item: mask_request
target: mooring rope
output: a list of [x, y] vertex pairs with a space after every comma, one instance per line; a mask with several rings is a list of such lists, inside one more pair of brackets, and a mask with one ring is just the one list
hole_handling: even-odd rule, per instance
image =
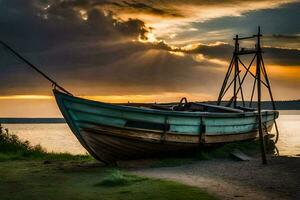
[[279, 138], [279, 132], [278, 127], [276, 121], [276, 119], [274, 119], [274, 121], [276, 133], [275, 142], [274, 140], [275, 144], [278, 142]]
[[24, 62], [29, 66], [39, 73], [40, 74], [46, 79], [52, 83], [52, 87], [55, 89], [57, 88], [62, 91], [69, 95], [73, 95], [72, 94], [61, 86], [47, 75], [26, 59], [17, 52], [4, 42], [0, 40], [0, 44], [2, 45], [18, 58]]

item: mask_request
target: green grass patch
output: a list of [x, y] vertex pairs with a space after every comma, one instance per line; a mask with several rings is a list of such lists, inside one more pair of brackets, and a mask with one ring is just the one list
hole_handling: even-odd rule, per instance
[[51, 153], [47, 152], [39, 145], [34, 146], [29, 143], [29, 141], [23, 141], [19, 139], [16, 135], [9, 133], [9, 131], [8, 130], [3, 128], [0, 123], [0, 161], [16, 160], [29, 159], [35, 159], [58, 160], [90, 160], [94, 159], [91, 156], [87, 155], [74, 155], [67, 153]]
[[0, 163], [0, 200], [35, 199], [43, 199], [52, 200], [69, 199], [76, 200], [87, 199], [91, 200], [95, 199], [108, 200], [154, 200], [164, 200], [168, 199], [181, 200], [213, 200], [217, 199], [204, 191], [196, 187], [192, 187], [174, 182], [140, 177], [128, 174], [125, 172], [105, 167], [92, 167], [88, 164], [78, 170], [78, 165], [82, 165], [83, 161], [58, 161], [46, 165], [39, 161], [35, 160], [29, 161], [9, 161]]
[[101, 182], [96, 184], [96, 186], [104, 186], [111, 187], [128, 185], [137, 182], [146, 180], [148, 178], [144, 178], [128, 174], [124, 174], [126, 173], [119, 171], [121, 170], [114, 169], [116, 170], [112, 170], [107, 176], [105, 176]]

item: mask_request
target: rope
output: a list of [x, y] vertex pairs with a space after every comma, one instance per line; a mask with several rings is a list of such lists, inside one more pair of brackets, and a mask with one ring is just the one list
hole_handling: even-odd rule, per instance
[[52, 83], [52, 87], [55, 89], [57, 88], [62, 91], [69, 95], [74, 96], [71, 93], [58, 84], [52, 79], [43, 72], [40, 70], [34, 65], [22, 56], [8, 45], [4, 42], [0, 40], [0, 44], [10, 51], [13, 54], [18, 58], [24, 62], [30, 67], [32, 68], [40, 74], [46, 79], [50, 82]]
[[169, 127], [169, 122], [167, 114], [165, 117], [164, 123], [164, 127], [163, 131], [161, 135], [160, 141], [163, 142], [165, 141], [167, 132], [169, 128], [168, 125]]
[[199, 145], [202, 146], [203, 144], [204, 142], [205, 144], [205, 134], [204, 136], [205, 132], [205, 125], [202, 123], [204, 123], [203, 118], [203, 116], [200, 116], [200, 120], [199, 131]]
[[278, 142], [279, 138], [279, 132], [277, 124], [275, 118], [274, 121], [276, 133], [275, 142], [274, 140], [275, 144]]

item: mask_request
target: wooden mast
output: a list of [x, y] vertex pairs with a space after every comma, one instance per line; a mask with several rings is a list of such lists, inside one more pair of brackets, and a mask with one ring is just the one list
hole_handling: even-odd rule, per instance
[[233, 99], [233, 105], [235, 109], [237, 105], [237, 95], [235, 95], [237, 90], [237, 80], [236, 76], [237, 77], [239, 72], [238, 59], [239, 44], [238, 41], [238, 35], [236, 35], [235, 44], [234, 61], [234, 87], [233, 92], [234, 96], [232, 97]]
[[258, 27], [257, 41], [256, 48], [256, 60], [257, 58], [256, 69], [257, 87], [257, 101], [258, 119], [258, 127], [260, 142], [261, 151], [262, 161], [263, 164], [267, 164], [266, 154], [265, 147], [265, 142], [263, 134], [262, 124], [261, 107], [261, 62], [262, 54], [261, 56], [260, 38], [261, 36], [260, 31], [260, 27]]

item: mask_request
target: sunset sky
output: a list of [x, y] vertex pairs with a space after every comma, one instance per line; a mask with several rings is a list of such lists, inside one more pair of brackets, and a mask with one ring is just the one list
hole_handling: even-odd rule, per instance
[[[222, 1], [212, 0], [172, 0], [158, 0], [154, 1], [138, 0], [25, 0], [0, 0], [0, 39], [7, 43], [75, 95], [107, 102], [161, 102], [176, 101], [185, 96], [192, 100], [216, 100], [220, 88], [233, 52], [232, 39], [235, 35], [246, 36], [255, 34], [260, 24], [263, 34], [264, 59], [270, 79], [275, 99], [279, 100], [300, 99], [300, 0], [226, 0]], [[18, 60], [1, 46], [0, 51], [0, 117], [11, 116], [59, 116], [52, 94], [51, 85], [23, 63]], [[252, 45], [252, 42], [240, 45]]]

